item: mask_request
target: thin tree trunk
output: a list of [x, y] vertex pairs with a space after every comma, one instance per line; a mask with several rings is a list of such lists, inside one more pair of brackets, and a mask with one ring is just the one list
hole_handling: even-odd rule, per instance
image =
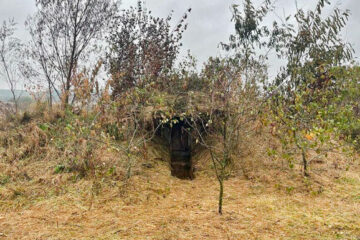
[[3, 66], [5, 70], [8, 83], [9, 88], [10, 86], [10, 91], [11, 91], [15, 107], [15, 112], [17, 115], [18, 111], [18, 105], [16, 97], [15, 88], [16, 88], [12, 78], [11, 77], [8, 66], [5, 59], [4, 55], [1, 55], [1, 59]]
[[72, 42], [72, 46], [71, 52], [70, 61], [67, 78], [66, 80], [65, 93], [65, 107], [67, 107], [69, 103], [70, 95], [71, 82], [72, 78], [72, 74], [77, 65], [77, 59], [76, 54], [78, 31], [77, 33], [78, 24], [77, 19], [79, 11], [79, 5], [80, 1], [77, 1], [76, 8], [76, 16], [73, 18], [75, 19], [74, 26], [74, 30]]
[[219, 168], [218, 170], [216, 163], [217, 161], [215, 158], [214, 154], [211, 149], [210, 150], [209, 148], [211, 157], [215, 171], [216, 177], [219, 183], [219, 197], [218, 208], [218, 212], [221, 216], [222, 215], [222, 211], [223, 197], [223, 193], [224, 189], [223, 187], [223, 183], [224, 177], [223, 179], [224, 173], [223, 175], [224, 168], [220, 169], [221, 172], [219, 172]]
[[302, 158], [303, 162], [304, 176], [309, 176], [307, 169], [307, 164], [306, 153], [304, 148], [302, 148]]
[[16, 96], [15, 90], [13, 89], [11, 89], [13, 99], [15, 107], [15, 112], [17, 115], [18, 111], [18, 102]]
[[223, 185], [223, 178], [218, 178], [219, 182], [220, 189], [219, 190], [219, 196], [218, 211], [219, 214], [222, 215], [222, 211], [223, 199], [224, 186]]
[[309, 176], [307, 169], [307, 165], [306, 152], [305, 147], [300, 145], [298, 142], [296, 133], [294, 130], [293, 134], [296, 146], [301, 150], [302, 156], [303, 168], [304, 172], [304, 176]]
[[53, 100], [52, 93], [51, 85], [50, 81], [48, 81], [49, 95], [49, 110], [52, 111]]

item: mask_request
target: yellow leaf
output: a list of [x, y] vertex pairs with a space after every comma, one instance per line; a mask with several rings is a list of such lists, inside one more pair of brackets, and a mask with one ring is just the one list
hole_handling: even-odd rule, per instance
[[313, 134], [306, 134], [305, 137], [307, 140], [313, 140]]

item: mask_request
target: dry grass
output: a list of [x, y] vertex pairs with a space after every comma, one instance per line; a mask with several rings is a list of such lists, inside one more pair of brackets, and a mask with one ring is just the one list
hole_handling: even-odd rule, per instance
[[[0, 239], [360, 239], [360, 179], [359, 168], [353, 164], [348, 171], [332, 168], [324, 164], [313, 166], [313, 175], [311, 179], [302, 178], [298, 170], [286, 171], [274, 168], [266, 168], [266, 177], [249, 181], [237, 175], [226, 181], [224, 214], [220, 216], [216, 213], [217, 199], [217, 183], [209, 171], [199, 170], [195, 181], [185, 181], [171, 177], [167, 163], [158, 159], [155, 155], [160, 152], [154, 149], [151, 162], [154, 168], [139, 168], [129, 182], [118, 181], [112, 177], [94, 177], [71, 182], [71, 174], [56, 175], [52, 173], [53, 163], [43, 161], [25, 164], [22, 169], [29, 176], [10, 181], [0, 186]], [[2, 175], [10, 174], [9, 167], [2, 163], [0, 171]], [[18, 173], [18, 169], [13, 169], [13, 173]]]
[[[247, 150], [235, 166], [235, 170], [225, 183], [224, 212], [222, 216], [217, 214], [218, 185], [216, 181], [206, 152], [198, 151], [195, 157], [196, 167], [196, 179], [192, 181], [180, 180], [170, 176], [166, 150], [158, 144], [149, 144], [147, 157], [137, 159], [137, 163], [133, 170], [133, 177], [127, 181], [123, 180], [122, 159], [118, 152], [100, 148], [93, 153], [97, 162], [92, 173], [83, 178], [77, 178], [77, 172], [66, 172], [55, 174], [54, 169], [66, 155], [62, 155], [48, 147], [43, 149], [47, 153], [41, 153], [42, 149], [40, 140], [38, 151], [33, 157], [7, 161], [2, 156], [6, 149], [0, 149], [0, 239], [170, 239], [351, 239], [355, 240], [360, 239], [360, 169], [358, 161], [351, 161], [343, 156], [334, 155], [310, 165], [311, 178], [302, 178], [300, 164], [291, 170], [284, 161], [267, 157], [266, 152], [269, 145], [275, 142], [260, 135]], [[28, 131], [36, 136], [40, 136], [35, 128]], [[115, 171], [107, 172], [110, 167], [114, 167]], [[263, 139], [263, 144], [259, 144], [259, 139]], [[104, 167], [99, 170], [98, 164]]]

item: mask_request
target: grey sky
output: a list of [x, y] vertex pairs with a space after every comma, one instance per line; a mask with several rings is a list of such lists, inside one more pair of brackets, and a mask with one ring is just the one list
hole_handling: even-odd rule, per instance
[[[241, 0], [150, 0], [146, 0], [147, 6], [156, 16], [164, 17], [172, 10], [174, 10], [174, 21], [178, 20], [188, 7], [192, 7], [192, 12], [188, 19], [189, 27], [184, 36], [183, 42], [184, 50], [189, 49], [198, 58], [200, 63], [207, 59], [209, 56], [213, 56], [220, 53], [217, 47], [219, 42], [227, 40], [234, 27], [230, 21], [231, 17], [230, 6], [233, 3], [241, 3]], [[17, 36], [22, 39], [27, 40], [27, 34], [24, 28], [24, 22], [27, 16], [33, 13], [35, 10], [34, 0], [0, 0], [0, 21], [13, 17], [19, 23], [18, 28]], [[349, 23], [343, 35], [346, 40], [354, 45], [356, 56], [359, 56], [360, 48], [360, 15], [356, 13], [360, 10], [360, 1], [356, 0], [333, 0], [330, 9], [339, 4], [342, 9], [350, 9], [352, 13]], [[284, 12], [289, 15], [295, 11], [295, 0], [277, 0], [276, 5], [276, 13], [282, 17]], [[315, 0], [298, 0], [298, 7], [307, 9], [313, 7], [316, 2]], [[121, 7], [126, 9], [131, 5], [135, 5], [138, 0], [123, 0]], [[6, 84], [0, 80], [0, 88], [6, 88]], [[275, 14], [269, 17], [269, 22], [276, 18]], [[273, 63], [272, 69], [277, 69], [276, 63]], [[263, 0], [254, 0], [259, 4]]]

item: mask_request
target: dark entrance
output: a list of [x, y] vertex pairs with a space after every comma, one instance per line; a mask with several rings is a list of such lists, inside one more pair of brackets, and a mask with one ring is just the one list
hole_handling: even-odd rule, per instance
[[186, 126], [183, 121], [176, 124], [171, 128], [170, 150], [171, 160], [171, 175], [183, 179], [193, 179], [194, 177], [193, 173], [193, 169], [191, 157], [191, 137], [187, 130], [186, 131]]

